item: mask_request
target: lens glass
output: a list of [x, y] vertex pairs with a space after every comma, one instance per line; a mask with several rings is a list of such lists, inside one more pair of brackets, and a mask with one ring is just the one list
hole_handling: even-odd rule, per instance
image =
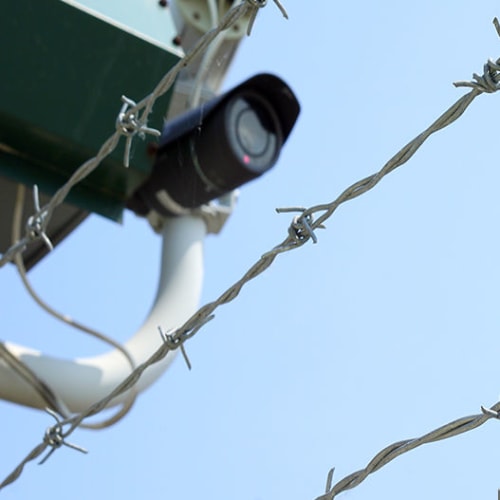
[[267, 101], [257, 94], [249, 93], [234, 96], [227, 104], [227, 131], [230, 144], [239, 161], [248, 169], [258, 172], [262, 172], [272, 167], [277, 160], [282, 143], [282, 135], [280, 123], [276, 113], [273, 108]]

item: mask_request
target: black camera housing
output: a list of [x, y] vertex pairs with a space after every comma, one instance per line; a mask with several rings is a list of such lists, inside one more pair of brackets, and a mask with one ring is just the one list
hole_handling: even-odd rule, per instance
[[147, 215], [151, 209], [162, 215], [180, 215], [209, 202], [258, 177], [274, 166], [300, 112], [300, 105], [288, 85], [279, 78], [270, 74], [259, 74], [241, 84], [230, 91], [172, 120], [165, 123], [151, 176], [139, 187], [128, 201], [127, 206], [140, 215]]

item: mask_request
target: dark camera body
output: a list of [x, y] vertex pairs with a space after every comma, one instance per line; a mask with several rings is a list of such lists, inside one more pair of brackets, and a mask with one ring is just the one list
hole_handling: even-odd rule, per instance
[[166, 123], [164, 127], [151, 176], [132, 196], [127, 206], [140, 215], [147, 215], [151, 209], [162, 215], [178, 215], [200, 206], [229, 192], [245, 183], [258, 177], [274, 166], [300, 112], [299, 103], [290, 88], [278, 77], [268, 74], [261, 74], [250, 79], [228, 92]]

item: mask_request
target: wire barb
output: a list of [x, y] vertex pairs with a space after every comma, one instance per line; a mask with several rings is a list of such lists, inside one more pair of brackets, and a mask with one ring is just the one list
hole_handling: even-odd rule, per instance
[[191, 370], [192, 366], [186, 352], [184, 344], [188, 339], [192, 337], [207, 323], [212, 320], [215, 316], [212, 314], [206, 317], [194, 318], [194, 324], [188, 326], [187, 322], [184, 326], [172, 333], [173, 330], [168, 330], [167, 333], [163, 333], [161, 326], [158, 327], [160, 335], [165, 345], [172, 351], [180, 348], [183, 357], [189, 370]]
[[168, 330], [167, 333], [163, 333], [161, 326], [158, 326], [159, 333], [164, 343], [168, 346], [170, 350], [174, 351], [178, 348], [180, 348], [183, 357], [189, 370], [191, 370], [192, 366], [186, 351], [184, 344], [184, 340], [179, 337], [174, 337], [176, 336], [168, 333], [173, 330]]
[[492, 22], [493, 22], [495, 28], [499, 37], [500, 37], [500, 24], [497, 17], [495, 17]]
[[500, 419], [500, 414], [499, 412], [492, 409], [487, 408], [483, 406], [481, 406], [481, 410], [483, 414], [489, 417], [493, 418]]
[[[299, 212], [303, 214], [294, 217], [288, 230], [291, 237], [301, 242], [306, 242], [310, 237], [316, 245], [318, 240], [314, 232], [314, 219], [312, 213], [305, 213], [307, 208], [301, 207], [290, 207], [286, 208], [276, 208], [276, 213]], [[320, 224], [317, 228], [324, 228], [324, 226]]]
[[38, 239], [42, 239], [49, 250], [52, 251], [54, 247], [46, 233], [46, 229], [50, 219], [49, 210], [45, 207], [41, 210], [40, 203], [38, 186], [35, 184], [33, 187], [33, 202], [35, 213], [28, 218], [25, 227], [25, 237], [13, 244], [5, 253], [0, 260], [0, 267], [14, 259], [16, 255], [24, 251], [26, 247], [30, 242]]
[[45, 231], [48, 223], [48, 210], [40, 208], [39, 193], [37, 184], [33, 185], [33, 201], [35, 210], [35, 214], [28, 218], [26, 226], [26, 232], [29, 239], [34, 240], [41, 238], [50, 251], [53, 251], [53, 246]]
[[287, 12], [284, 6], [283, 6], [279, 0], [273, 0], [275, 4], [278, 8], [282, 14], [285, 19], [289, 19], [288, 13]]
[[475, 73], [473, 75], [473, 81], [462, 81], [454, 82], [454, 87], [467, 87], [472, 88], [482, 93], [494, 93], [500, 89], [500, 58], [495, 61], [490, 59], [484, 64], [483, 71], [483, 75], [481, 76]]
[[[245, 0], [251, 6], [252, 10], [249, 21], [247, 31], [247, 35], [250, 36], [257, 14], [260, 8], [267, 6], [267, 0]], [[289, 19], [288, 14], [285, 8], [279, 0], [273, 0], [285, 19]]]
[[334, 477], [335, 467], [331, 468], [327, 476], [327, 480], [326, 484], [325, 493], [328, 494], [332, 489], [333, 475]]
[[[481, 76], [475, 73], [473, 75], [473, 81], [459, 81], [454, 83], [454, 87], [470, 87], [482, 93], [493, 93], [500, 89], [500, 58], [495, 61], [489, 59], [483, 67], [483, 75]], [[496, 16], [492, 21], [498, 35], [500, 38], [500, 23]]]
[[45, 408], [46, 412], [55, 418], [56, 422], [52, 427], [48, 427], [43, 438], [44, 443], [50, 446], [51, 450], [43, 457], [39, 464], [40, 465], [44, 464], [54, 452], [57, 449], [64, 445], [82, 453], [87, 454], [87, 450], [75, 444], [64, 441], [63, 424], [56, 413], [49, 408]]
[[153, 128], [149, 128], [139, 119], [137, 108], [137, 103], [123, 95], [121, 98], [123, 104], [116, 120], [116, 129], [120, 134], [125, 136], [126, 140], [124, 158], [124, 166], [128, 168], [130, 160], [130, 155], [132, 140], [135, 135], [139, 135], [140, 138], [144, 139], [146, 133], [157, 137], [161, 136], [161, 132]]

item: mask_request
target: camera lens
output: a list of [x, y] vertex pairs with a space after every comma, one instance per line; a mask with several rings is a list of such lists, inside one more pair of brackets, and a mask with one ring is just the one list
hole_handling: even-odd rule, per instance
[[260, 174], [267, 170], [276, 163], [283, 140], [279, 120], [274, 109], [266, 100], [256, 94], [249, 94], [245, 95], [237, 95], [227, 103], [226, 112], [226, 131], [229, 143], [237, 158], [250, 170]]

